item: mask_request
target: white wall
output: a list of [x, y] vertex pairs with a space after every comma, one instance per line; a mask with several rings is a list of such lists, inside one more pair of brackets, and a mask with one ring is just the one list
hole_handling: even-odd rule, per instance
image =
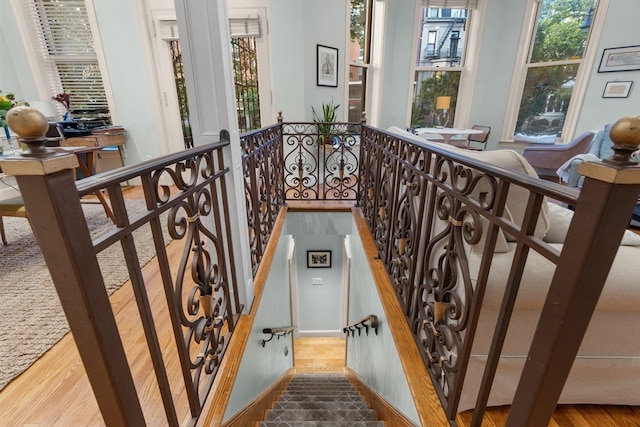
[[352, 256], [352, 269], [350, 277], [349, 308], [349, 324], [358, 321], [367, 316], [373, 314], [378, 317], [379, 325], [377, 336], [370, 330], [369, 335], [356, 336], [347, 338], [347, 366], [357, 373], [360, 378], [371, 388], [382, 396], [407, 418], [419, 425], [419, 417], [400, 362], [398, 351], [389, 328], [375, 284], [359, 237], [356, 233], [347, 237], [346, 244], [350, 249]]

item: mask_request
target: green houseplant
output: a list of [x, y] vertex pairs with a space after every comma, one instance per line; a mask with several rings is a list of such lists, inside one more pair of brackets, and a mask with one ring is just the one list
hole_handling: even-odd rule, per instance
[[322, 115], [318, 114], [312, 105], [313, 120], [317, 123], [318, 133], [318, 144], [330, 144], [332, 136], [335, 134], [335, 129], [332, 123], [336, 121], [337, 117], [337, 113], [336, 112], [340, 105], [336, 103], [335, 105], [332, 99], [329, 103], [322, 103]]

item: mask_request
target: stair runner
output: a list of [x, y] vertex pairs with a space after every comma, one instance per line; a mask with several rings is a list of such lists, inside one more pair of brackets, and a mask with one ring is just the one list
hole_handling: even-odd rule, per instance
[[384, 421], [376, 421], [375, 412], [369, 408], [367, 404], [343, 374], [299, 374], [294, 377], [280, 397], [274, 404], [273, 409], [267, 411], [266, 420], [259, 423], [259, 427], [288, 427], [326, 427], [330, 426], [371, 427], [384, 427]]

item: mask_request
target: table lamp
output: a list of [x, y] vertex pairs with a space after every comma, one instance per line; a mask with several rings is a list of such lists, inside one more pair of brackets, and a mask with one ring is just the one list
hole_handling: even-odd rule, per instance
[[450, 107], [451, 97], [449, 96], [438, 96], [436, 99], [436, 110], [443, 110], [441, 119], [439, 120], [439, 124], [442, 126], [446, 125], [448, 119], [447, 115], [447, 111]]

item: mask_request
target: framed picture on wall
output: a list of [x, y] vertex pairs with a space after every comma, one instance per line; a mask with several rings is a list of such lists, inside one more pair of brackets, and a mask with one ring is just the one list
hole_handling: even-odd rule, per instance
[[322, 86], [337, 87], [338, 83], [338, 49], [322, 45], [317, 45], [317, 86]]
[[602, 98], [626, 98], [628, 97], [633, 81], [611, 81], [606, 83]]
[[636, 46], [632, 46], [604, 49], [600, 64], [597, 72], [604, 72], [627, 71], [640, 70], [640, 45]]
[[329, 250], [324, 250], [316, 251], [309, 250], [307, 253], [307, 268], [331, 268], [331, 256], [332, 252]]

